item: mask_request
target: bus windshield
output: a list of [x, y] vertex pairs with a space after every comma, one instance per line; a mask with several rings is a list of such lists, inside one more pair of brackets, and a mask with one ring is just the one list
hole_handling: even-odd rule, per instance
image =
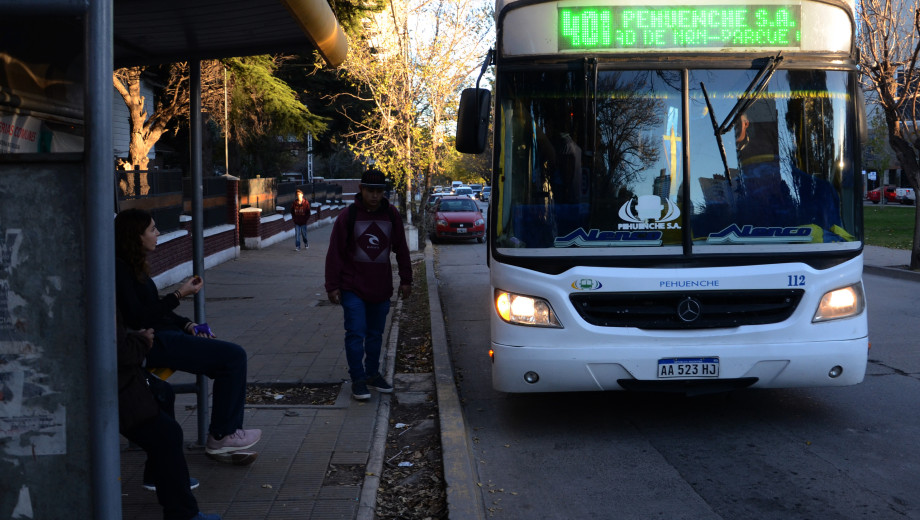
[[[667, 255], [809, 251], [860, 248], [856, 166], [846, 159], [855, 155], [854, 73], [846, 71], [777, 69], [760, 94], [736, 118], [719, 140], [714, 133], [713, 117], [722, 123], [762, 69], [690, 69], [685, 83], [683, 70], [601, 70], [589, 75], [579, 61], [578, 68], [501, 72], [497, 87], [496, 145], [500, 146], [496, 165], [494, 243], [501, 255]], [[724, 145], [725, 163], [719, 149]], [[683, 108], [686, 95], [689, 111]]]

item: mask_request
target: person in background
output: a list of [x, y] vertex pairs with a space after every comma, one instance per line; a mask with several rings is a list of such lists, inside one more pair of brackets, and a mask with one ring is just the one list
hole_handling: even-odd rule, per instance
[[303, 190], [297, 189], [295, 193], [296, 198], [291, 207], [291, 213], [294, 224], [295, 251], [300, 251], [300, 242], [303, 241], [304, 249], [309, 249], [307, 231], [307, 226], [310, 215], [310, 203], [304, 197]]
[[119, 313], [117, 313], [116, 322], [119, 424], [119, 431], [129, 440], [140, 447], [146, 452], [148, 459], [145, 475], [149, 474], [156, 491], [158, 501], [162, 507], [164, 520], [221, 520], [221, 516], [200, 513], [196, 499], [191, 492], [189, 473], [183, 450], [183, 432], [179, 423], [163, 409], [151, 389], [147, 379], [148, 375], [143, 367], [144, 359], [154, 343], [154, 332], [151, 328], [132, 332], [126, 329]]
[[116, 304], [127, 327], [138, 330], [147, 329], [155, 330], [153, 347], [146, 353], [146, 367], [163, 367], [207, 376], [214, 379], [211, 420], [205, 448], [208, 454], [215, 455], [248, 449], [261, 439], [261, 429], [242, 429], [246, 391], [247, 356], [245, 350], [237, 344], [216, 339], [209, 329], [173, 312], [183, 297], [194, 294], [201, 290], [204, 282], [197, 275], [187, 280], [175, 291], [163, 297], [159, 296], [156, 285], [150, 277], [147, 255], [155, 250], [159, 233], [151, 214], [141, 209], [127, 209], [119, 213], [115, 218], [116, 274]]
[[392, 387], [379, 372], [382, 338], [393, 290], [391, 252], [396, 254], [400, 280], [399, 293], [405, 299], [411, 294], [412, 271], [409, 251], [401, 217], [398, 212], [383, 195], [387, 187], [385, 176], [380, 170], [370, 169], [363, 174], [354, 203], [338, 216], [332, 229], [325, 267], [325, 287], [330, 303], [343, 305], [344, 317], [346, 358], [352, 383], [352, 397], [358, 400], [370, 399], [369, 386], [385, 393], [392, 392]]

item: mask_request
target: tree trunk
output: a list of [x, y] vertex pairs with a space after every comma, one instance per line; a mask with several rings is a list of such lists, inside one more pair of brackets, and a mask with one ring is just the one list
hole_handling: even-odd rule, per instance
[[[900, 126], [896, 123], [893, 125], [889, 124], [889, 143], [904, 172], [916, 193], [920, 178], [920, 164], [917, 160], [917, 149], [906, 139], [900, 133]], [[915, 201], [914, 229], [909, 270], [920, 270], [920, 205]], [[885, 197], [884, 182], [880, 190], [880, 203]], [[897, 131], [891, 132], [892, 125]]]
[[123, 160], [121, 166], [126, 170], [141, 170], [137, 175], [138, 186], [134, 186], [135, 175], [128, 173], [124, 187], [125, 191], [131, 195], [147, 195], [150, 190], [147, 171], [149, 163], [148, 154], [171, 122], [188, 111], [188, 80], [182, 73], [182, 67], [174, 67], [168, 80], [167, 90], [173, 93], [170, 103], [159, 103], [159, 109], [148, 115], [146, 108], [146, 101], [141, 92], [141, 77], [145, 70], [142, 66], [115, 70], [113, 74], [113, 85], [121, 96], [129, 112], [129, 129], [128, 158]]
[[[915, 206], [914, 225], [913, 242], [909, 267], [910, 270], [916, 270], [920, 269], [920, 204], [915, 200], [914, 204]], [[916, 198], [917, 190], [914, 190]]]

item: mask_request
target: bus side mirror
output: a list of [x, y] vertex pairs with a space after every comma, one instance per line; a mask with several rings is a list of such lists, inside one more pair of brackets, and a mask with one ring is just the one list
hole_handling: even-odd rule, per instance
[[488, 89], [468, 88], [462, 91], [460, 101], [457, 120], [456, 140], [455, 147], [460, 153], [479, 154], [485, 150], [486, 140], [488, 132], [489, 113], [491, 98], [491, 94]]

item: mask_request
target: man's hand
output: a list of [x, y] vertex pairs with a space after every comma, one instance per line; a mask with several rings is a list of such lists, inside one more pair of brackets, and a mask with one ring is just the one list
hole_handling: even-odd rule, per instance
[[408, 299], [411, 294], [411, 285], [400, 285], [399, 288], [399, 292], [400, 296], [404, 299]]
[[328, 298], [331, 303], [338, 305], [341, 303], [341, 291], [337, 289], [332, 291], [328, 292]]

